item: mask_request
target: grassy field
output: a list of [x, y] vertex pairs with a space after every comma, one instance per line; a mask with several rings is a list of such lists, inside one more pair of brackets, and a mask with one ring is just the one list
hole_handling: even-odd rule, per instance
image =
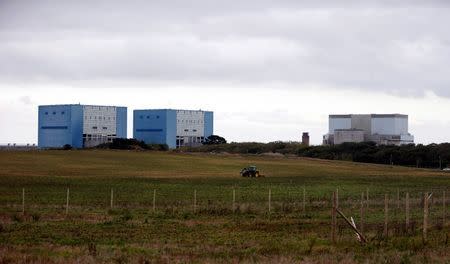
[[[444, 210], [442, 200], [444, 191], [450, 196], [450, 174], [431, 170], [273, 156], [246, 156], [230, 155], [86, 150], [88, 151], [62, 151], [0, 152], [0, 263], [33, 262], [113, 262], [121, 263], [172, 262], [328, 262], [450, 263], [450, 256], [448, 242], [450, 231], [448, 224], [443, 224]], [[331, 193], [339, 189], [339, 206], [344, 213], [353, 217], [359, 227], [361, 194], [369, 192], [369, 203], [364, 205], [364, 233], [371, 242], [362, 246], [341, 218], [338, 222], [338, 241], [334, 245], [330, 239]], [[430, 210], [429, 240], [423, 244], [421, 233], [423, 217], [422, 197], [425, 192], [433, 192]], [[239, 178], [240, 168], [256, 164], [267, 177], [254, 179]], [[382, 236], [384, 219], [384, 194], [389, 194], [389, 237]], [[405, 229], [405, 211], [404, 198], [407, 191], [411, 198], [411, 221], [409, 233]], [[70, 188], [69, 212], [66, 216], [66, 191]], [[24, 187], [25, 193], [25, 214], [22, 214], [22, 191]], [[111, 188], [115, 194], [111, 209]], [[237, 197], [233, 210], [233, 189]], [[269, 189], [271, 194], [271, 210], [269, 211]], [[157, 202], [153, 212], [153, 193]]]

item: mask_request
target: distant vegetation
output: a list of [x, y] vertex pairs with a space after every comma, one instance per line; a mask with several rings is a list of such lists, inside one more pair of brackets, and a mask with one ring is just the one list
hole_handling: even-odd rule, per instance
[[252, 154], [275, 153], [288, 154], [314, 158], [334, 160], [342, 160], [382, 164], [391, 164], [407, 166], [413, 166], [429, 168], [443, 168], [450, 165], [450, 143], [423, 145], [413, 145], [393, 146], [377, 145], [373, 142], [355, 143], [347, 143], [331, 146], [306, 146], [296, 142], [281, 142], [280, 141], [267, 143], [237, 143], [233, 142], [228, 144], [210, 145], [205, 145], [200, 147], [183, 149], [186, 151], [193, 152], [224, 152], [242, 154]]
[[208, 137], [207, 137], [204, 143], [202, 144], [207, 145], [212, 145], [225, 144], [227, 143], [226, 139], [220, 136], [216, 135], [212, 135]]
[[167, 151], [169, 148], [167, 144], [147, 144], [143, 141], [142, 141], [135, 139], [116, 138], [110, 143], [105, 143], [97, 146], [96, 148], [109, 149], [135, 150], [148, 150]]

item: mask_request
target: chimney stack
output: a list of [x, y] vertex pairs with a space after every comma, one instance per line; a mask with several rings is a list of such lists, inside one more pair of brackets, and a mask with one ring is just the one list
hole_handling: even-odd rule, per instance
[[310, 145], [310, 140], [309, 133], [307, 132], [303, 132], [302, 137], [302, 143], [303, 145], [308, 146]]

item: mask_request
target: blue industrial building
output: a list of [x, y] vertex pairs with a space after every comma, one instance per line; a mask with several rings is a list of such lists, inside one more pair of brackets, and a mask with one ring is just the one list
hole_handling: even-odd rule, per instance
[[139, 140], [142, 140], [149, 144], [167, 144], [171, 148], [177, 148], [183, 146], [193, 146], [200, 145], [204, 142], [206, 138], [213, 134], [213, 112], [209, 111], [193, 110], [156, 109], [151, 109], [147, 110], [134, 110], [133, 115], [133, 137]]
[[109, 142], [116, 138], [127, 138], [127, 107], [103, 106], [72, 104], [66, 105], [47, 105], [39, 106], [38, 115], [38, 147], [43, 148], [60, 148], [67, 144], [75, 148], [92, 147], [99, 144]]

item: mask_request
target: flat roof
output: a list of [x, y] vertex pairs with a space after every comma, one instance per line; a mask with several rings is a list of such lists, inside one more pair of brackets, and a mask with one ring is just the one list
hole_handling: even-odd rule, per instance
[[212, 112], [214, 111], [203, 110], [199, 109], [201, 110], [196, 110], [180, 109], [171, 109], [167, 108], [169, 109], [135, 109], [132, 111], [182, 111], [199, 112]]
[[408, 115], [403, 114], [399, 114], [395, 113], [397, 114], [343, 114], [339, 115], [332, 114], [334, 115], [329, 115], [329, 118], [352, 118], [352, 116], [367, 116], [373, 118], [396, 118], [394, 117], [403, 118], [408, 118]]
[[121, 106], [105, 105], [93, 105], [77, 104], [54, 104], [50, 105], [39, 105], [39, 107], [43, 107], [60, 106], [91, 106], [100, 107], [98, 106], [103, 107], [119, 107], [128, 108], [125, 106]]

